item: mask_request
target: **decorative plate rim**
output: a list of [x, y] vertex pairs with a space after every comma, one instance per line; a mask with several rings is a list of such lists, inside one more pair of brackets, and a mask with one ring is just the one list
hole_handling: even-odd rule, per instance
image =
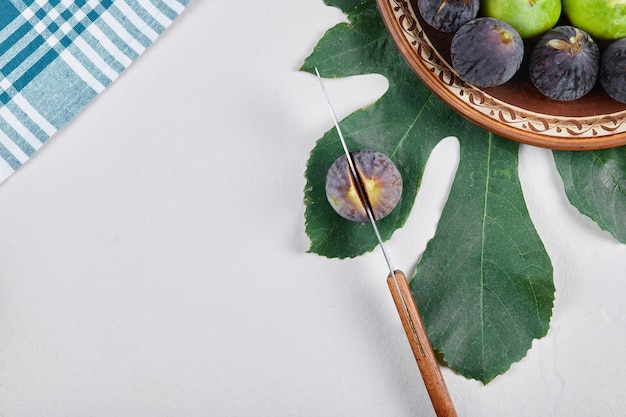
[[437, 96], [462, 115], [482, 127], [494, 133], [516, 141], [537, 146], [566, 150], [599, 149], [620, 146], [626, 144], [626, 109], [614, 113], [582, 117], [552, 115], [532, 111], [501, 100], [474, 86], [464, 82], [435, 48], [420, 24], [409, 0], [377, 0], [378, 6], [388, 31], [403, 57], [412, 70]]

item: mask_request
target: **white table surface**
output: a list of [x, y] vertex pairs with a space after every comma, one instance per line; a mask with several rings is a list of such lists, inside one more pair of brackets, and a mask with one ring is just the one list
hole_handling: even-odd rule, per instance
[[[54, 135], [33, 159], [0, 186], [0, 416], [5, 417], [135, 417], [430, 416], [434, 414], [386, 286], [385, 264], [378, 250], [356, 259], [339, 261], [308, 254], [303, 215], [304, 167], [313, 144], [331, 125], [319, 84], [312, 75], [296, 71], [327, 28], [345, 19], [339, 10], [325, 6], [321, 0], [225, 2], [194, 0], [182, 16], [130, 69], [71, 123]], [[557, 293], [548, 337], [535, 341], [526, 358], [486, 386], [444, 369], [444, 375], [460, 416], [613, 416], [625, 413], [626, 335], [626, 249], [568, 203], [549, 151], [522, 145], [519, 171], [532, 217], [552, 259]], [[448, 138], [434, 151], [410, 220], [387, 244], [397, 267], [411, 272], [434, 231], [458, 160], [457, 140]], [[372, 75], [326, 82], [341, 118], [383, 94], [388, 84], [383, 77]]]

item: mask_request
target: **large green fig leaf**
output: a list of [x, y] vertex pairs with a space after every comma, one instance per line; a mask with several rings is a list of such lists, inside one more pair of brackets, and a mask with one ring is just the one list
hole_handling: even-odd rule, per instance
[[566, 193], [571, 203], [582, 213], [592, 218], [603, 229], [608, 231], [622, 243], [626, 243], [626, 147], [584, 152], [553, 152], [557, 168], [563, 180]]
[[[403, 197], [397, 208], [379, 223], [380, 234], [387, 240], [394, 231], [405, 223], [415, 199], [427, 159], [435, 145], [445, 136], [452, 118], [456, 120], [456, 116], [421, 84], [401, 59], [386, 31], [375, 6], [370, 2], [351, 2], [357, 5], [351, 8], [346, 5], [352, 24], [340, 24], [329, 30], [301, 68], [313, 73], [316, 66], [323, 76], [344, 77], [358, 74], [379, 73], [385, 75], [389, 82], [389, 88], [385, 95], [374, 104], [355, 113], [341, 122], [343, 133], [350, 149], [375, 149], [388, 155], [397, 165], [402, 175], [404, 184]], [[328, 169], [334, 160], [344, 154], [337, 134], [332, 128], [318, 142], [307, 164], [305, 197], [306, 209], [306, 231], [311, 240], [310, 251], [329, 257], [354, 257], [372, 249], [378, 244], [369, 224], [359, 224], [344, 220], [333, 211], [325, 197], [325, 180]]]
[[[524, 356], [533, 339], [545, 335], [548, 328], [554, 292], [551, 263], [528, 215], [517, 174], [517, 144], [492, 135], [460, 117], [429, 92], [403, 61], [385, 30], [374, 1], [327, 0], [328, 5], [340, 7], [348, 16], [349, 22], [330, 28], [301, 68], [312, 73], [317, 66], [325, 77], [343, 77], [360, 74], [378, 73], [388, 78], [389, 90], [376, 103], [355, 112], [340, 122], [350, 149], [372, 148], [387, 154], [395, 162], [403, 176], [404, 190], [401, 202], [391, 215], [378, 223], [384, 240], [406, 221], [418, 191], [425, 165], [434, 146], [446, 136], [456, 135], [461, 143], [461, 161], [458, 173], [435, 236], [427, 249], [412, 281], [412, 287], [420, 309], [424, 309], [426, 326], [433, 337], [433, 346], [440, 351], [451, 367], [466, 376], [487, 382]], [[316, 144], [307, 163], [305, 197], [306, 231], [311, 241], [310, 251], [328, 257], [353, 257], [373, 249], [377, 243], [370, 226], [352, 223], [338, 216], [325, 199], [325, 179], [328, 168], [336, 158], [342, 155], [342, 149], [334, 129], [330, 129]]]
[[461, 144], [460, 164], [448, 200], [441, 217], [437, 233], [429, 243], [411, 285], [413, 293], [427, 327], [433, 345], [443, 353], [447, 363], [462, 374], [486, 382], [507, 370], [512, 363], [524, 357], [534, 338], [541, 338], [547, 333], [554, 297], [551, 264], [527, 211], [517, 173], [518, 144], [480, 131], [465, 136]]

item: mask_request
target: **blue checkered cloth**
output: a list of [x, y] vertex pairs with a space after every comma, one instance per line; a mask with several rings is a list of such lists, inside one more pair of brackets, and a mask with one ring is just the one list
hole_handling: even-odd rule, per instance
[[0, 0], [0, 183], [30, 159], [46, 140], [81, 111], [87, 104], [106, 88], [172, 23], [188, 4], [190, 0]]

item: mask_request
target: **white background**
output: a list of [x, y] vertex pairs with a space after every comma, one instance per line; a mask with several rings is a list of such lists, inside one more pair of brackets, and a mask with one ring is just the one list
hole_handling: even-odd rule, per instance
[[[319, 0], [234, 2], [194, 0], [181, 17], [118, 81], [49, 141], [33, 159], [0, 186], [0, 417], [10, 417], [307, 416], [434, 416], [387, 287], [385, 264], [379, 251], [351, 260], [330, 260], [309, 253], [303, 218], [304, 168], [314, 141], [332, 126], [316, 79], [297, 70], [325, 30], [345, 17]], [[556, 299], [549, 335], [534, 343], [526, 358], [486, 386], [443, 369], [449, 389], [460, 416], [616, 416], [625, 413], [626, 335], [626, 248], [569, 205], [549, 151], [521, 146], [520, 173], [531, 215], [553, 261]], [[434, 231], [458, 161], [458, 143], [448, 138], [435, 150], [408, 224], [393, 236], [387, 247], [397, 266], [410, 274]], [[388, 87], [384, 77], [373, 75], [326, 81], [340, 118], [373, 101]]]

